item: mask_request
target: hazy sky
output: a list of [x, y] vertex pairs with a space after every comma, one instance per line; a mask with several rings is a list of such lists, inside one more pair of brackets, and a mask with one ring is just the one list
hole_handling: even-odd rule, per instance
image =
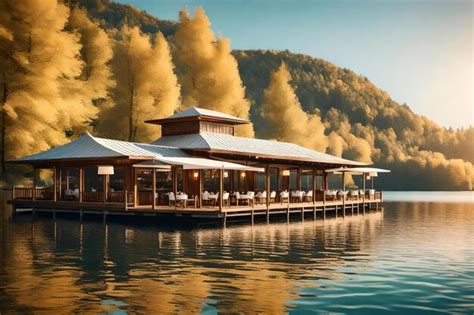
[[286, 49], [324, 59], [368, 77], [372, 82], [389, 93], [396, 101], [409, 104], [416, 113], [422, 114], [445, 126], [459, 127], [474, 124], [473, 75], [474, 71], [473, 52], [473, 2], [469, 0], [333, 0], [329, 1], [313, 0], [292, 1], [272, 0], [119, 0], [123, 3], [129, 3], [163, 19], [177, 20], [179, 10], [186, 6], [191, 10], [201, 5], [210, 17], [213, 30], [231, 39], [233, 48], [244, 49]]

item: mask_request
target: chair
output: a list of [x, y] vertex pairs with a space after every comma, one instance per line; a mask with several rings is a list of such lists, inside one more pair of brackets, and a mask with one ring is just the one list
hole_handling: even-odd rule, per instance
[[261, 204], [266, 203], [267, 195], [266, 191], [262, 191], [264, 192], [259, 192], [257, 195], [257, 200], [259, 204]]
[[271, 191], [270, 196], [270, 203], [275, 202], [276, 196], [276, 191]]
[[230, 208], [230, 202], [229, 198], [230, 194], [228, 192], [224, 192], [222, 196], [223, 204], [229, 206]]
[[173, 192], [169, 192], [168, 194], [169, 202], [169, 206], [176, 205], [176, 200], [175, 196]]
[[369, 189], [368, 191], [369, 195], [369, 199], [371, 200], [375, 199], [375, 189]]
[[205, 203], [210, 204], [210, 202], [209, 193], [206, 191], [205, 190], [202, 194], [202, 205], [203, 205], [207, 204]]
[[305, 195], [305, 201], [311, 202], [312, 200], [313, 202], [313, 191], [311, 190], [312, 191], [308, 191]]
[[249, 191], [247, 192], [248, 202], [250, 206], [250, 203], [252, 203], [252, 206], [254, 204], [255, 192], [251, 191]]
[[286, 200], [288, 203], [289, 199], [289, 193], [286, 191], [282, 191], [280, 194], [280, 202], [282, 203]]
[[349, 195], [351, 200], [358, 200], [359, 193], [358, 190], [351, 190]]

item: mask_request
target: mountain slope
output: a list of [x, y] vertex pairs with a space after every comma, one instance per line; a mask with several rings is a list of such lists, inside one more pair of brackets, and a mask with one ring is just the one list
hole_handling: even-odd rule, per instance
[[[246, 89], [246, 97], [252, 102], [251, 111], [251, 119], [255, 125], [256, 136], [265, 138], [266, 123], [261, 114], [261, 108], [263, 92], [268, 85], [271, 71], [278, 68], [282, 62], [286, 63], [292, 77], [291, 83], [304, 109], [308, 112], [315, 112], [320, 114], [326, 126], [326, 135], [330, 137], [332, 146], [330, 153], [341, 155], [346, 158], [360, 159], [367, 156], [372, 162], [397, 170], [384, 181], [385, 188], [396, 189], [471, 189], [474, 181], [474, 173], [472, 165], [474, 161], [474, 129], [460, 130], [449, 130], [439, 126], [427, 118], [416, 114], [405, 104], [399, 104], [390, 98], [389, 94], [381, 90], [364, 77], [323, 60], [300, 54], [294, 54], [288, 51], [265, 51], [261, 50], [247, 51], [234, 50], [233, 54], [238, 61], [240, 74]], [[129, 5], [124, 5], [104, 0], [70, 0], [69, 4], [84, 6], [91, 16], [102, 21], [105, 28], [119, 28], [126, 23], [139, 26], [143, 32], [152, 33], [160, 31], [171, 38], [176, 30], [176, 22], [159, 19]]]

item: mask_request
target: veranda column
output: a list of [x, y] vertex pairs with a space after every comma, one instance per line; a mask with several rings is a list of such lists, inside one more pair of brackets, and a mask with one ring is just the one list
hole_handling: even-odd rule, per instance
[[312, 171], [312, 194], [313, 194], [312, 198], [313, 204], [315, 204], [316, 198], [316, 169], [313, 168]]
[[365, 214], [365, 203], [366, 187], [366, 173], [363, 173], [363, 214]]
[[155, 210], [156, 206], [156, 168], [153, 168], [152, 171], [152, 209]]
[[270, 168], [268, 164], [266, 167], [266, 201], [267, 209], [269, 208], [270, 202]]
[[202, 203], [203, 185], [203, 173], [202, 169], [199, 169], [198, 173], [199, 177], [199, 192], [198, 190], [199, 195], [198, 196], [199, 208], [202, 208]]
[[37, 168], [33, 167], [33, 183], [32, 196], [32, 200], [36, 200], [36, 169]]
[[54, 180], [53, 187], [53, 201], [56, 202], [57, 200], [57, 169], [55, 166], [53, 169], [53, 176]]
[[[83, 195], [84, 177], [84, 171], [83, 167], [80, 167], [79, 170], [79, 182], [78, 186], [79, 196], [79, 202], [82, 202], [83, 200]], [[68, 169], [67, 172], [67, 189], [69, 189], [69, 178]]]
[[219, 211], [223, 212], [222, 211], [223, 193], [223, 175], [224, 171], [222, 167], [219, 172]]
[[132, 166], [133, 181], [133, 185], [134, 189], [133, 198], [134, 207], [137, 207], [138, 205], [138, 194], [137, 177], [137, 168], [133, 167]]
[[345, 174], [346, 174], [343, 170], [342, 175], [342, 188], [343, 192], [342, 196], [343, 204], [343, 217], [345, 217], [345, 201], [346, 197], [345, 192], [346, 194], [345, 183]]

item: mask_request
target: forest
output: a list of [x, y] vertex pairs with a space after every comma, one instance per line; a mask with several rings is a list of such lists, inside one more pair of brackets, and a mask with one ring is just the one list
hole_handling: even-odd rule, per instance
[[185, 9], [179, 13], [179, 22], [162, 20], [131, 6], [104, 0], [26, 0], [20, 1], [0, 0], [0, 22], [1, 178], [3, 187], [19, 182], [26, 169], [9, 166], [6, 161], [37, 152], [65, 143], [87, 131], [99, 136], [131, 141], [151, 142], [160, 136], [159, 128], [143, 123], [148, 119], [161, 118], [191, 106], [213, 109], [250, 120], [254, 124], [237, 129], [238, 135], [293, 142], [312, 149], [385, 167], [393, 171], [377, 184], [386, 190], [472, 190], [474, 182], [474, 127], [455, 130], [439, 126], [428, 118], [414, 113], [408, 105], [395, 102], [388, 93], [376, 87], [369, 79], [320, 59], [287, 51], [249, 50], [231, 50], [230, 39], [213, 34], [211, 22], [201, 7], [190, 13]]

